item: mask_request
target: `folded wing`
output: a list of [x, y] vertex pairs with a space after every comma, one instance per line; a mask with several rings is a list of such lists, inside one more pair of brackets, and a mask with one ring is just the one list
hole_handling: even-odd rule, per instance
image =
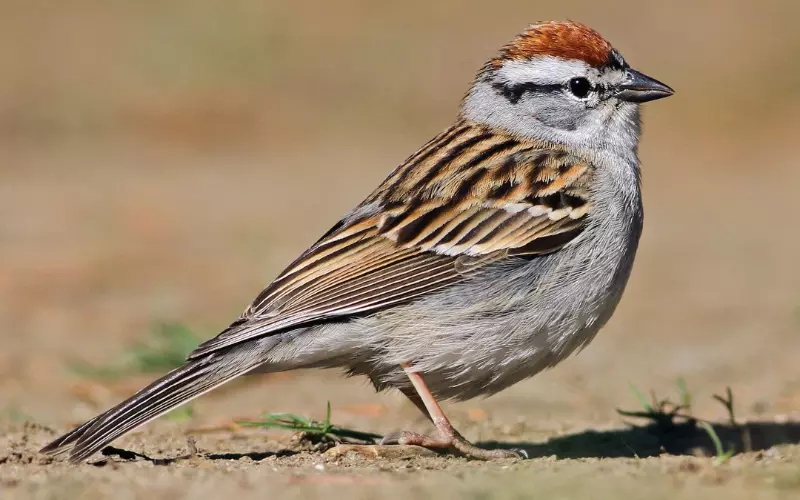
[[[589, 164], [564, 152], [521, 145], [515, 141], [511, 147], [500, 147], [496, 140], [473, 141], [467, 158], [453, 158], [445, 165], [431, 163], [429, 172], [415, 172], [416, 182], [408, 183], [409, 176], [398, 176], [397, 171], [352, 215], [341, 222], [286, 269], [253, 303], [233, 325], [216, 337], [202, 344], [190, 355], [190, 359], [254, 338], [321, 321], [340, 320], [407, 302], [457, 283], [498, 260], [533, 256], [556, 251], [577, 237], [585, 226], [589, 212], [588, 185], [592, 170]], [[484, 155], [480, 162], [469, 162], [476, 155]], [[413, 168], [425, 169], [424, 161]], [[471, 168], [458, 168], [460, 161]]]

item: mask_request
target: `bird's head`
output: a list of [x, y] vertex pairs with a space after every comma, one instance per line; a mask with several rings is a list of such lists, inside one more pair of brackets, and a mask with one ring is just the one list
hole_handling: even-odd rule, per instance
[[576, 147], [635, 147], [639, 133], [638, 107], [641, 103], [673, 95], [670, 87], [631, 68], [618, 51], [596, 31], [576, 22], [546, 22], [531, 26], [504, 48], [482, 68], [463, 102], [463, 115], [471, 120], [500, 128], [513, 135], [533, 138]]

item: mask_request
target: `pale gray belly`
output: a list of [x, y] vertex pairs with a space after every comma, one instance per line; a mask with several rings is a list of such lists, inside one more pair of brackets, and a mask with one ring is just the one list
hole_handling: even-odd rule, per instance
[[619, 301], [630, 273], [635, 247], [619, 241], [620, 252], [608, 252], [587, 241], [558, 253], [529, 261], [504, 263], [471, 280], [416, 302], [371, 317], [355, 320], [350, 326], [355, 329], [350, 335], [361, 339], [371, 357], [351, 365], [353, 371], [370, 375], [377, 386], [408, 387], [407, 377], [397, 365], [408, 360], [421, 372], [433, 393], [439, 398], [465, 399], [494, 393], [557, 363], [576, 350], [586, 345], [611, 316]]
[[611, 316], [620, 299], [632, 267], [639, 231], [596, 233], [589, 231], [585, 238], [555, 253], [530, 260], [511, 260], [496, 264], [475, 277], [414, 302], [366, 317], [289, 332], [272, 349], [271, 361], [265, 372], [303, 366], [342, 367], [353, 373], [368, 375], [378, 388], [411, 386], [399, 364], [410, 361], [423, 376], [436, 398], [461, 400], [494, 393], [557, 363], [576, 350], [586, 345]]

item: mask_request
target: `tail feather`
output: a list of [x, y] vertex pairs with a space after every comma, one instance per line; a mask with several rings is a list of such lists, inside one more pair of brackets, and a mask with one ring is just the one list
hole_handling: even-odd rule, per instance
[[257, 367], [261, 358], [246, 352], [244, 356], [236, 356], [229, 353], [215, 353], [203, 358], [193, 360], [169, 373], [140, 391], [132, 397], [73, 430], [44, 447], [41, 452], [53, 455], [69, 454], [69, 459], [73, 464], [84, 460], [118, 437], [223, 384]]
[[45, 453], [54, 456], [59, 456], [67, 453], [73, 448], [75, 444], [86, 431], [90, 427], [103, 415], [101, 415], [90, 420], [55, 440], [40, 450], [41, 453]]

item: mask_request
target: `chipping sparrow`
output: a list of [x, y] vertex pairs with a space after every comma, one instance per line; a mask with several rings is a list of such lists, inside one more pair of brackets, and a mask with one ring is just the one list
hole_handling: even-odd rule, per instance
[[574, 22], [549, 22], [531, 26], [481, 69], [463, 101], [457, 121], [403, 162], [374, 192], [296, 260], [224, 332], [200, 345], [181, 366], [125, 401], [54, 441], [41, 451], [53, 454], [68, 453], [71, 461], [80, 462], [117, 437], [222, 384], [248, 372], [271, 372], [310, 367], [337, 367], [369, 377], [377, 389], [397, 388], [428, 415], [438, 430], [434, 438], [406, 431], [387, 436], [383, 442], [452, 448], [474, 458], [504, 457], [511, 451], [478, 449], [456, 433], [434, 398], [462, 400], [495, 393], [556, 363], [588, 343], [614, 312], [631, 270], [643, 222], [637, 149], [640, 133], [639, 104], [673, 94], [669, 87], [630, 68], [620, 54], [594, 30]]

